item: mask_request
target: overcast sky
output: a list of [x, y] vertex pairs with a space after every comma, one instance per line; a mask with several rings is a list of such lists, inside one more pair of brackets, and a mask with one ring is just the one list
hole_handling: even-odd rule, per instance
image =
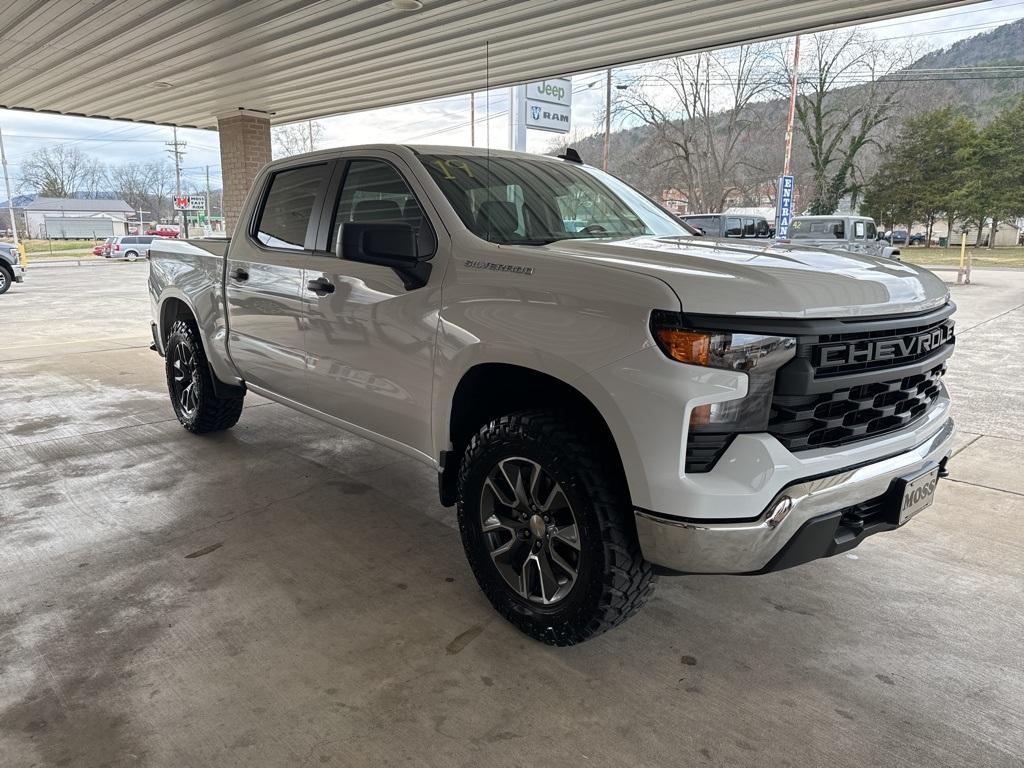
[[[13, 186], [17, 189], [20, 162], [39, 147], [60, 143], [75, 145], [106, 163], [144, 162], [167, 157], [165, 143], [171, 140], [171, 128], [94, 119], [65, 117], [0, 109], [0, 126], [3, 130]], [[469, 96], [458, 96], [426, 102], [324, 119], [324, 147], [376, 142], [400, 142], [469, 145]], [[864, 25], [883, 38], [913, 40], [930, 48], [941, 48], [957, 40], [988, 31], [998, 25], [1024, 17], [1024, 0], [991, 0], [987, 2]], [[206, 166], [210, 167], [211, 184], [217, 188], [220, 182], [218, 136], [214, 131], [180, 129], [178, 138], [187, 142], [182, 175], [198, 186], [204, 185]], [[573, 124], [586, 133], [596, 129], [604, 103], [603, 72], [574, 76]], [[484, 94], [477, 94], [477, 145], [483, 145], [489, 130], [491, 147], [508, 147], [508, 91], [491, 93], [489, 108], [490, 122], [484, 119], [488, 109]], [[553, 135], [530, 130], [528, 141], [529, 151], [544, 151]], [[618, 77], [628, 77], [629, 72], [624, 70]]]

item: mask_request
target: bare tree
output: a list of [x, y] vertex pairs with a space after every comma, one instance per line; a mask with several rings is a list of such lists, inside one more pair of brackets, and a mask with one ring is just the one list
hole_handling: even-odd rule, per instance
[[166, 160], [148, 162], [143, 168], [149, 208], [155, 218], [166, 218], [173, 215], [173, 207], [171, 203], [171, 198], [175, 188], [175, 176], [173, 166]]
[[324, 133], [324, 129], [321, 121], [311, 120], [302, 122], [279, 126], [272, 128], [273, 155], [278, 158], [314, 151], [318, 148], [322, 141]]
[[667, 165], [671, 171], [672, 185], [686, 192], [690, 211], [698, 212], [722, 210], [730, 196], [743, 192], [743, 179], [746, 175], [743, 146], [756, 126], [748, 106], [775, 85], [779, 75], [770, 44], [753, 44], [731, 49], [680, 57], [658, 64], [651, 73], [640, 76], [618, 97], [615, 109], [617, 115], [631, 122], [639, 121], [650, 128], [653, 136], [649, 162], [652, 167]]
[[[817, 33], [808, 37], [796, 104], [797, 123], [809, 149], [813, 191], [808, 208], [812, 214], [832, 214], [844, 196], [858, 194], [864, 175], [856, 164], [862, 151], [875, 144], [877, 129], [894, 115], [901, 83], [892, 75], [914, 59], [913, 46], [891, 46], [879, 41], [863, 30], [854, 28]], [[860, 85], [854, 94], [850, 92], [851, 87]]]
[[34, 151], [22, 165], [22, 176], [19, 188], [24, 192], [30, 192], [45, 197], [68, 198], [80, 191], [88, 192], [96, 189], [102, 178], [102, 165], [75, 146], [66, 144], [57, 144], [50, 147], [43, 147]]
[[147, 171], [145, 166], [139, 163], [127, 162], [117, 165], [111, 166], [108, 172], [111, 186], [116, 195], [137, 210], [142, 209], [148, 209], [150, 204]]

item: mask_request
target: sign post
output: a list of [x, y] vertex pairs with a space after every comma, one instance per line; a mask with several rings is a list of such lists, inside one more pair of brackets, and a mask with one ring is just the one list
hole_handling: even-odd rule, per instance
[[775, 239], [788, 239], [788, 233], [792, 214], [794, 183], [794, 177], [790, 175], [782, 175], [778, 181], [776, 227]]

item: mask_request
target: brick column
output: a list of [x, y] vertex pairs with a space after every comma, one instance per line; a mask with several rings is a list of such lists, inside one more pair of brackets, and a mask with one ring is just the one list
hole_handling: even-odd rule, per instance
[[271, 160], [271, 140], [269, 116], [263, 112], [240, 109], [236, 112], [218, 117], [218, 124], [223, 185], [223, 199], [226, 233], [232, 234], [250, 187], [261, 168]]

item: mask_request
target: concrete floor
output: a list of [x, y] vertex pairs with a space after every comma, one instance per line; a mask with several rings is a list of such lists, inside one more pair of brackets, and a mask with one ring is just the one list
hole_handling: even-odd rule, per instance
[[451, 512], [438, 506], [433, 472], [382, 448], [252, 396], [237, 429], [199, 439], [180, 429], [167, 402], [160, 359], [148, 350], [147, 264], [37, 269], [0, 301], [0, 676], [0, 766], [474, 766], [1021, 766], [1024, 753], [1024, 537], [1020, 531], [1024, 509], [1024, 272], [975, 272], [976, 285], [957, 288], [959, 348], [949, 376], [961, 428], [960, 449], [934, 506], [899, 532], [874, 537], [849, 555], [762, 577], [663, 578], [653, 601], [627, 625], [579, 648], [553, 649], [530, 641], [497, 616], [479, 592], [465, 564]]

